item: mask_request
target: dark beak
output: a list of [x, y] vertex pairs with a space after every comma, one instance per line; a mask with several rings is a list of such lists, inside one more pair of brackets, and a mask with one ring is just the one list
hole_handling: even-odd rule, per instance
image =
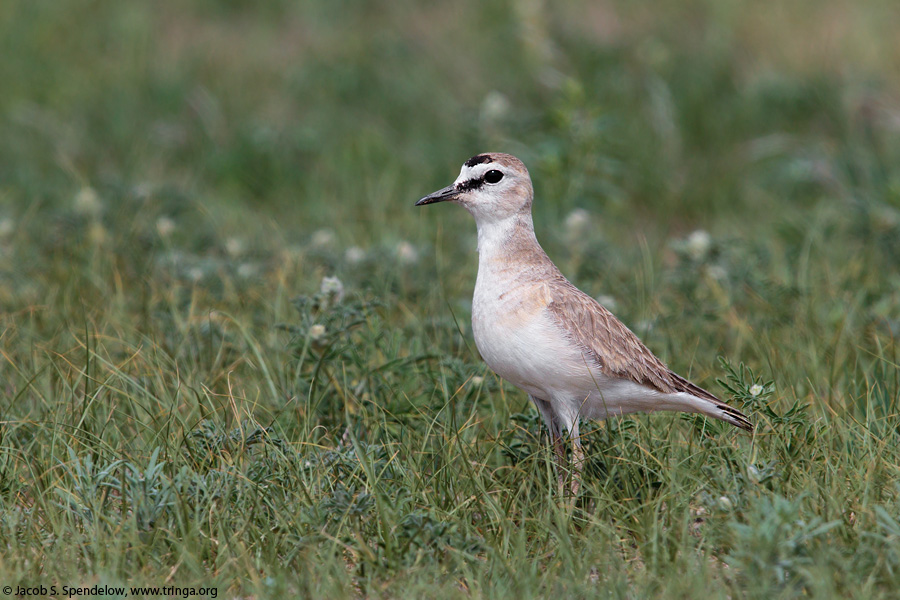
[[422, 198], [415, 203], [415, 206], [422, 206], [439, 202], [454, 200], [459, 194], [459, 193], [453, 184], [426, 196]]

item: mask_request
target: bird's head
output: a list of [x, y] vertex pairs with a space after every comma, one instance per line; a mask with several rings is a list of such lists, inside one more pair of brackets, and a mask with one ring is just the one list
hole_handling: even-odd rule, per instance
[[533, 197], [533, 189], [528, 170], [522, 162], [512, 155], [500, 153], [486, 153], [474, 156], [464, 163], [459, 176], [453, 184], [421, 198], [415, 205], [419, 206], [446, 201], [451, 201], [461, 205], [469, 211], [478, 222], [498, 221], [521, 214], [530, 214]]

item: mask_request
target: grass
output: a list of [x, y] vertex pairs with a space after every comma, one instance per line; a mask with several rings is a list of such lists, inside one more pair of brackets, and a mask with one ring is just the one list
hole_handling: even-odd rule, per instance
[[[10, 0], [0, 11], [0, 323], [0, 585], [210, 585], [226, 597], [531, 597], [891, 598], [900, 583], [900, 509], [898, 424], [900, 303], [900, 159], [897, 13], [888, 1], [714, 2], [603, 3], [465, 2], [425, 7], [403, 0], [377, 6], [353, 1], [320, 3], [41, 1]], [[452, 206], [412, 209], [414, 200], [452, 180], [463, 159], [495, 148], [523, 157], [536, 182], [536, 232], [551, 256], [579, 287], [614, 303], [616, 313], [674, 368], [751, 413], [759, 432], [751, 438], [716, 422], [673, 414], [639, 415], [589, 426], [585, 493], [573, 508], [555, 496], [552, 457], [528, 398], [491, 374], [477, 356], [468, 326], [476, 259], [471, 218]]]

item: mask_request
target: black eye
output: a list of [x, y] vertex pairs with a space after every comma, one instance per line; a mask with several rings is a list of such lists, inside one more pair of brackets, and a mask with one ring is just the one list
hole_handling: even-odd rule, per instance
[[484, 176], [484, 180], [486, 183], [493, 184], [498, 183], [503, 177], [503, 173], [498, 170], [489, 170]]

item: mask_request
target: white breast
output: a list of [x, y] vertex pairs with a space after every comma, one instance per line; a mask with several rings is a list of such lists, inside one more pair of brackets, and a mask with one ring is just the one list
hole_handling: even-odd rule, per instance
[[499, 375], [528, 393], [543, 399], [574, 394], [581, 389], [589, 390], [591, 386], [591, 373], [581, 353], [552, 321], [546, 308], [550, 301], [549, 295], [541, 284], [510, 281], [480, 266], [473, 302], [473, 331], [477, 347], [488, 366]]

